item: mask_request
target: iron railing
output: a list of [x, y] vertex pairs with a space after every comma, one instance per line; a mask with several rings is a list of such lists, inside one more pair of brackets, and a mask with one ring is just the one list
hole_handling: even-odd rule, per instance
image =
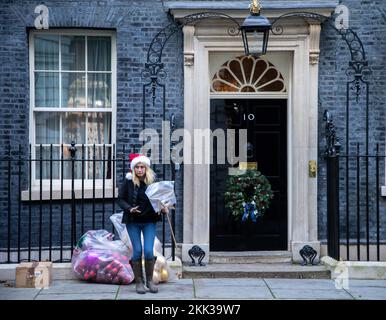
[[[10, 145], [6, 147], [6, 155], [0, 156], [0, 206], [2, 223], [0, 227], [0, 263], [18, 263], [22, 261], [47, 260], [57, 262], [66, 262], [70, 261], [73, 249], [79, 237], [88, 230], [105, 229], [115, 233], [114, 228], [109, 218], [113, 213], [121, 211], [116, 202], [118, 194], [117, 189], [121, 181], [125, 179], [128, 157], [125, 145], [118, 153], [115, 149], [115, 145], [72, 145], [44, 145], [30, 146], [28, 150], [23, 149], [21, 145], [13, 150]], [[167, 224], [163, 215], [161, 238], [163, 253], [165, 257], [165, 247], [171, 247], [171, 258], [175, 261], [175, 244], [166, 232], [165, 224]], [[174, 235], [175, 210], [170, 210]]]
[[336, 259], [367, 261], [385, 261], [386, 257], [384, 252], [386, 245], [386, 235], [384, 234], [385, 212], [381, 212], [381, 208], [384, 208], [384, 202], [381, 198], [381, 183], [384, 174], [382, 168], [385, 168], [385, 162], [386, 156], [379, 153], [380, 147], [377, 143], [374, 154], [361, 153], [360, 144], [357, 142], [355, 152], [351, 154], [340, 154], [339, 149], [335, 152], [326, 155], [327, 167], [327, 235], [328, 255]]

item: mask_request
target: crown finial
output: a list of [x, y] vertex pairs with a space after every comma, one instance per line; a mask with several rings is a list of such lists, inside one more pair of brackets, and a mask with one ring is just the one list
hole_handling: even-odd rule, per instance
[[250, 6], [250, 9], [251, 13], [255, 14], [259, 14], [261, 9], [260, 1], [258, 0], [252, 0], [252, 2]]

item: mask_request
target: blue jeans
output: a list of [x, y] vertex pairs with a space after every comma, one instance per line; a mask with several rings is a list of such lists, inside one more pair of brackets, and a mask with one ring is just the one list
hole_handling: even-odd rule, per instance
[[142, 256], [141, 230], [142, 231], [144, 240], [144, 253], [145, 259], [154, 259], [154, 253], [153, 251], [156, 232], [156, 223], [128, 223], [127, 226], [128, 233], [133, 247], [133, 253], [132, 260], [135, 261], [141, 260]]

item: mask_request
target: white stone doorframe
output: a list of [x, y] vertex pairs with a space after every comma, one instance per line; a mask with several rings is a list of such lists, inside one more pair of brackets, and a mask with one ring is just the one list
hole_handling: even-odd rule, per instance
[[[320, 254], [320, 243], [317, 236], [317, 178], [309, 178], [308, 171], [309, 160], [317, 160], [318, 96], [318, 67], [320, 28], [319, 24], [305, 24], [302, 19], [304, 27], [285, 26], [286, 34], [270, 37], [268, 51], [292, 53], [292, 62], [288, 90], [287, 132], [288, 142], [288, 250], [292, 251], [294, 262], [302, 261], [298, 251], [306, 244], [311, 245]], [[201, 28], [197, 26], [185, 26], [183, 30], [184, 40], [184, 128], [190, 132], [193, 139], [193, 129], [210, 129], [210, 102], [209, 53], [216, 52], [243, 51], [241, 37], [228, 36], [224, 31], [228, 26], [218, 26], [220, 36], [216, 36], [212, 28]], [[205, 251], [206, 255], [203, 262], [208, 262], [209, 257], [210, 225], [210, 164], [190, 165], [184, 164], [184, 190], [182, 259], [186, 262], [191, 261], [187, 251], [197, 244]], [[184, 138], [184, 156], [194, 160], [194, 150], [190, 144]], [[204, 156], [209, 160], [209, 153]], [[204, 30], [210, 30], [207, 35]]]

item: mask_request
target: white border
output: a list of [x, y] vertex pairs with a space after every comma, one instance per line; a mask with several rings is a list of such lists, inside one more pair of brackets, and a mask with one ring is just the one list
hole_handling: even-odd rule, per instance
[[[288, 84], [285, 92], [273, 92], [239, 93], [214, 93], [210, 92], [209, 101], [209, 108], [210, 106], [210, 100], [218, 98], [223, 99], [251, 99], [255, 100], [274, 99], [283, 99], [287, 100], [286, 112], [287, 116], [286, 120], [287, 132], [286, 131], [287, 139], [287, 180], [287, 250], [289, 250], [291, 244], [290, 237], [290, 233], [292, 229], [292, 212], [291, 208], [292, 202], [292, 187], [291, 189], [292, 181], [291, 179], [292, 175], [292, 159], [290, 151], [292, 150], [292, 130], [291, 126], [292, 118], [292, 112], [291, 97], [293, 93], [292, 88], [293, 61], [294, 51], [282, 51], [271, 48], [271, 52], [283, 52], [289, 55], [288, 60], [289, 64], [288, 69], [288, 79], [284, 79], [284, 82]], [[214, 51], [208, 51], [208, 56]], [[275, 66], [277, 70], [283, 74], [279, 69]], [[269, 61], [268, 56], [265, 60]], [[241, 51], [239, 54], [243, 54]]]
[[[317, 194], [311, 191], [317, 180], [308, 176], [308, 160], [313, 159], [317, 148], [312, 138], [317, 130], [308, 114], [312, 110], [318, 107], [313, 90], [308, 90], [311, 85], [317, 85], [318, 79], [314, 79], [315, 73], [311, 71], [308, 27], [304, 26], [303, 32], [297, 30], [298, 34], [292, 34], [277, 36], [270, 40], [269, 52], [290, 52], [291, 58], [287, 95], [275, 95], [279, 98], [287, 98], [287, 181], [288, 229], [287, 236], [288, 250], [294, 252], [294, 244], [315, 242], [313, 231], [317, 226]], [[190, 28], [184, 27], [184, 53], [189, 57], [194, 55], [194, 65], [186, 64], [184, 68], [185, 78], [184, 107], [186, 130], [210, 128], [210, 118], [208, 112], [211, 98], [217, 97], [228, 98], [235, 97], [235, 94], [222, 94], [210, 93], [209, 56], [209, 52], [242, 52], [242, 43], [237, 37], [196, 35]], [[210, 167], [206, 165], [185, 166], [184, 173], [184, 244], [194, 243], [209, 244], [210, 240], [210, 208], [209, 187]], [[260, 95], [255, 93], [249, 95], [245, 94], [244, 98], [273, 98], [270, 94]], [[208, 158], [205, 163], [210, 163]]]

